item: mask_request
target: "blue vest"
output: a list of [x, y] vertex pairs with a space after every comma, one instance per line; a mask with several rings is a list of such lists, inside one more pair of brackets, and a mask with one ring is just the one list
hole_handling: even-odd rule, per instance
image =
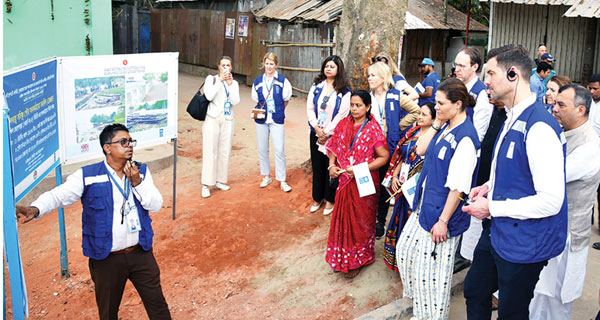
[[[285, 103], [283, 99], [283, 87], [286, 79], [283, 75], [278, 73], [277, 78], [273, 82], [271, 92], [269, 98], [273, 98], [275, 105], [275, 113], [272, 114], [272, 118], [275, 123], [280, 124], [284, 124], [285, 114]], [[256, 107], [257, 108], [267, 109], [267, 105], [265, 97], [262, 88], [265, 84], [263, 81], [263, 74], [254, 79], [254, 87], [257, 93], [258, 99], [258, 103]], [[265, 123], [266, 117], [263, 119], [255, 119], [255, 122], [261, 124]]]
[[[396, 89], [391, 89], [387, 91], [384, 109], [385, 109], [386, 125], [387, 127], [386, 138], [390, 152], [395, 149], [399, 141], [404, 134], [406, 130], [402, 131], [400, 130], [399, 123], [403, 116], [408, 113], [402, 109], [400, 105], [400, 91]], [[377, 101], [372, 101], [371, 105], [373, 109], [375, 107], [379, 107]]]
[[[476, 102], [477, 100], [479, 95], [483, 92], [483, 94], [488, 94], [485, 92], [487, 88], [483, 82], [481, 80], [477, 79], [476, 83], [473, 86], [469, 92], [469, 94], [473, 96], [475, 100]], [[475, 108], [466, 108], [467, 117], [473, 121], [474, 109]]]
[[[442, 134], [443, 129], [438, 132], [431, 141], [427, 149], [423, 166], [417, 185], [417, 189], [413, 204], [413, 208], [417, 207], [422, 195], [423, 199], [419, 216], [419, 223], [428, 233], [438, 221], [444, 208], [450, 189], [445, 186], [451, 160], [453, 156], [457, 146], [462, 139], [471, 139], [474, 145], [476, 150], [479, 150], [480, 144], [476, 130], [472, 122], [465, 119], [465, 121], [452, 130], [436, 144], [437, 139]], [[468, 229], [470, 222], [470, 216], [466, 213], [462, 211], [463, 202], [461, 201], [448, 222], [448, 230], [451, 237], [459, 235]], [[479, 163], [478, 157], [476, 167], [472, 175], [472, 187], [476, 186], [476, 181]], [[438, 158], [442, 151], [444, 155], [442, 159]], [[422, 186], [426, 178], [426, 186]]]
[[[504, 217], [493, 218], [490, 233], [492, 246], [503, 259], [516, 263], [534, 263], [550, 259], [560, 254], [564, 249], [567, 233], [567, 202], [566, 189], [563, 204], [558, 214], [546, 218], [521, 220]], [[543, 122], [549, 125], [560, 139], [565, 142], [561, 129], [557, 122], [546, 110], [540, 102], [537, 102], [526, 108], [515, 122], [502, 141], [496, 141], [496, 145], [500, 144], [496, 163], [495, 180], [492, 197], [493, 201], [504, 201], [508, 199], [518, 199], [536, 194], [526, 152], [526, 140], [529, 129], [537, 122]], [[512, 149], [512, 159], [507, 157], [509, 149]], [[563, 154], [566, 154], [566, 144], [563, 142]]]
[[[82, 220], [82, 242], [83, 254], [88, 257], [97, 260], [105, 259], [110, 253], [113, 242], [112, 229], [114, 208], [112, 183], [108, 175], [110, 174], [106, 167], [104, 161], [82, 167], [83, 175], [84, 189], [81, 201], [83, 207]], [[152, 248], [153, 234], [150, 217], [148, 211], [143, 208], [138, 200], [134, 197], [134, 201], [137, 208], [140, 221], [141, 229], [139, 232], [139, 243], [146, 252]], [[93, 177], [103, 177], [101, 182], [93, 182], [86, 185], [86, 178]], [[139, 168], [142, 179], [146, 172], [146, 165], [142, 164]]]
[[397, 82], [400, 81], [405, 80], [405, 78], [403, 76], [399, 75], [394, 75], [392, 76], [394, 83], [395, 86]]
[[[319, 109], [318, 100], [320, 96], [323, 91], [324, 86], [323, 83], [321, 83], [316, 85], [315, 84], [315, 88], [313, 92], [313, 97], [314, 95], [313, 102], [314, 110], [316, 118], [318, 119], [319, 115]], [[345, 88], [347, 89], [343, 92], [338, 92], [336, 99], [336, 103], [334, 109], [331, 119], [332, 119], [338, 114], [343, 96], [347, 94], [350, 90], [350, 88]], [[309, 121], [309, 126], [312, 132], [316, 132], [312, 126]]]

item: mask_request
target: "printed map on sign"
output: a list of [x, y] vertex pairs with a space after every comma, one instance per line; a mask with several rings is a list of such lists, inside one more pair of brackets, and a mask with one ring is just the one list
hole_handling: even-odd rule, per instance
[[138, 146], [149, 146], [167, 142], [176, 137], [177, 89], [177, 53], [142, 54], [106, 56], [72, 57], [62, 58], [62, 81], [61, 85], [63, 97], [65, 132], [65, 161], [71, 163], [101, 156], [101, 147], [99, 141], [99, 135], [105, 126], [114, 123], [122, 123], [128, 127], [133, 138], [138, 140]]

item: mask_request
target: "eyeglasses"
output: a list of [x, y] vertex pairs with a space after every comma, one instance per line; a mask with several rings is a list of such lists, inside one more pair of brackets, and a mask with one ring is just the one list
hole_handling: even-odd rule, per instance
[[123, 138], [123, 139], [118, 140], [107, 143], [106, 144], [112, 145], [110, 144], [120, 143], [121, 146], [125, 148], [126, 147], [130, 145], [132, 146], [130, 147], [135, 147], [137, 143], [137, 140]]
[[464, 69], [468, 67], [470, 67], [465, 65], [455, 63], [454, 61], [453, 63], [453, 67], [456, 69]]
[[329, 99], [329, 96], [325, 96], [324, 95], [323, 100], [320, 106], [320, 109], [325, 110], [327, 106], [327, 103]]
[[386, 63], [387, 65], [388, 61], [387, 58], [379, 56], [371, 58], [372, 63], [380, 62], [382, 61]]

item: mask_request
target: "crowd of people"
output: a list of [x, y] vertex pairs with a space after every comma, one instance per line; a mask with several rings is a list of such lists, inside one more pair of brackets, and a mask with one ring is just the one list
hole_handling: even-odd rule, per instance
[[[468, 319], [490, 319], [494, 303], [501, 319], [570, 319], [573, 301], [582, 295], [594, 207], [600, 183], [600, 162], [591, 160], [600, 158], [600, 75], [592, 75], [587, 88], [573, 83], [567, 76], [553, 74], [554, 58], [540, 45], [536, 67], [523, 46], [511, 45], [489, 50], [483, 81], [479, 77], [484, 61], [481, 50], [466, 46], [454, 57], [453, 76], [442, 81], [431, 58], [424, 58], [418, 68], [425, 79], [412, 88], [388, 53], [379, 53], [367, 69], [368, 91], [351, 90], [342, 59], [335, 55], [325, 58], [308, 94], [306, 106], [313, 177], [311, 214], [323, 208], [323, 215], [332, 215], [325, 257], [332, 270], [350, 280], [375, 261], [375, 240], [384, 238], [383, 261], [402, 278], [404, 296], [412, 298], [414, 319], [446, 319], [449, 315], [452, 274], [471, 264], [463, 286]], [[158, 211], [163, 203], [147, 166], [131, 162], [135, 143], [124, 125], [112, 124], [102, 130], [100, 141], [106, 160], [78, 169], [64, 184], [43, 194], [29, 207], [17, 206], [17, 214], [26, 222], [81, 199], [83, 206], [83, 252], [90, 260], [90, 272], [96, 288], [96, 299], [101, 319], [116, 319], [126, 280], [132, 280], [151, 319], [170, 319], [170, 314], [161, 289], [159, 271], [151, 249], [153, 235], [149, 211]], [[203, 129], [202, 197], [207, 198], [216, 190], [228, 191], [228, 170], [234, 127], [233, 107], [240, 102], [239, 86], [232, 75], [233, 60], [225, 56], [219, 60], [218, 74], [205, 77], [204, 95], [210, 101]], [[284, 193], [293, 189], [286, 181], [285, 130], [285, 109], [292, 95], [291, 83], [277, 71], [278, 56], [269, 51], [263, 58], [264, 73], [253, 81], [251, 97], [256, 103], [251, 113], [255, 123], [262, 189], [272, 182], [269, 157], [269, 139], [275, 154], [275, 177]], [[394, 206], [386, 229], [389, 205]]]

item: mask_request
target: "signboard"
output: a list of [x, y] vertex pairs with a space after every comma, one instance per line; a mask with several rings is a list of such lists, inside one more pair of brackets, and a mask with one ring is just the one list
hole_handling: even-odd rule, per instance
[[127, 126], [133, 139], [137, 139], [139, 147], [152, 146], [168, 142], [177, 136], [177, 125], [178, 53], [149, 53], [143, 54], [100, 56], [67, 57], [59, 58], [61, 98], [59, 102], [62, 112], [61, 124], [65, 163], [73, 163], [103, 156], [99, 140], [99, 134], [106, 125], [117, 122]]
[[56, 59], [52, 59], [38, 62], [11, 70], [4, 74], [3, 88], [8, 109], [9, 131], [14, 183], [15, 198], [16, 203], [60, 163], [58, 114], [57, 103], [57, 66]]

